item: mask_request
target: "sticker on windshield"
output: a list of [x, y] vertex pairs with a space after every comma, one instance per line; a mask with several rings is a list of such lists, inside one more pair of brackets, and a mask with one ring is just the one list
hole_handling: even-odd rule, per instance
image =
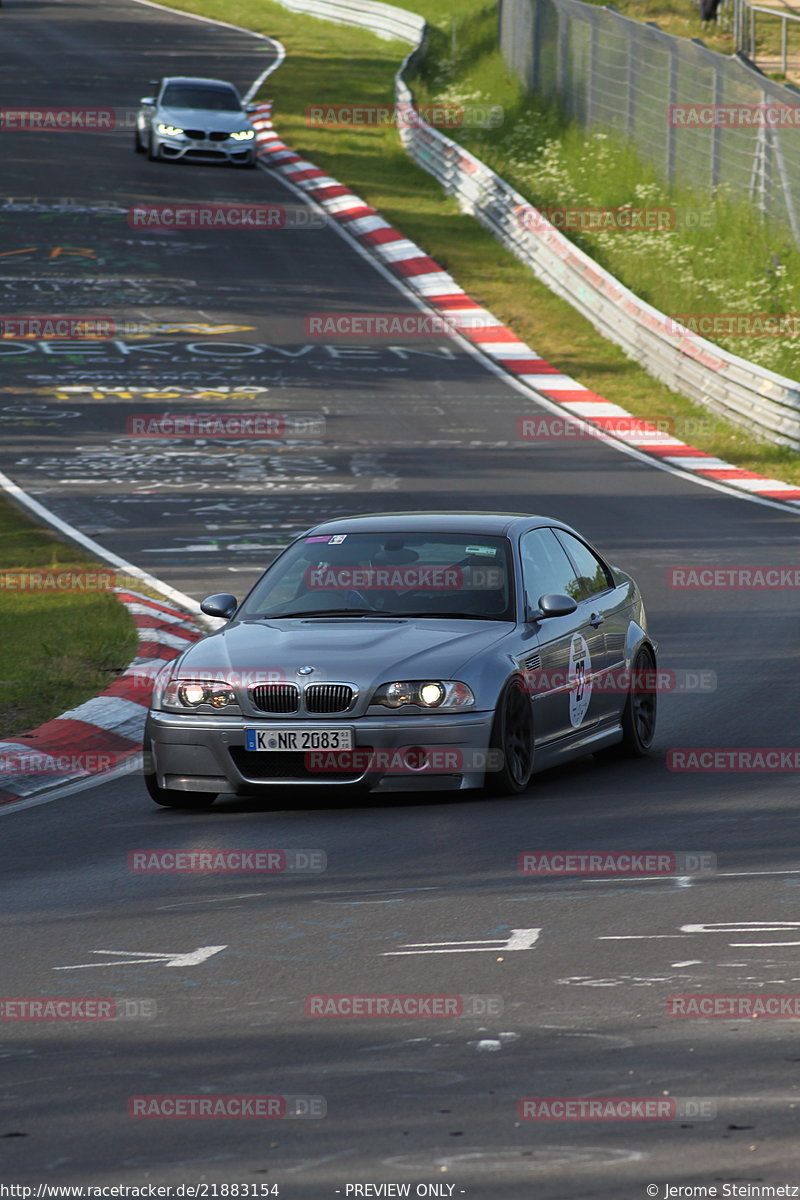
[[475, 545], [471, 546], [466, 546], [465, 553], [470, 555], [495, 556], [497, 552], [497, 547], [491, 547]]
[[577, 728], [584, 720], [590, 703], [592, 691], [591, 674], [591, 661], [587, 643], [581, 634], [574, 634], [572, 640], [570, 650], [568, 683], [569, 681], [569, 710], [570, 724]]
[[343, 543], [347, 536], [345, 533], [341, 535], [335, 535], [329, 538], [329, 545], [335, 545]]
[[328, 543], [330, 540], [330, 536], [313, 536], [304, 539], [306, 543]]

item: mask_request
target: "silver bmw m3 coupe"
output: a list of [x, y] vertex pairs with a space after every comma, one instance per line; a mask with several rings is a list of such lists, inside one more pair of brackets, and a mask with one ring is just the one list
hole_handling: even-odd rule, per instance
[[144, 736], [145, 781], [156, 803], [174, 807], [202, 807], [221, 793], [251, 794], [277, 789], [356, 786], [369, 791], [485, 788], [501, 795], [523, 792], [535, 772], [589, 752], [641, 757], [652, 747], [656, 718], [656, 647], [648, 632], [642, 598], [633, 578], [611, 564], [575, 530], [551, 518], [520, 514], [467, 512], [419, 512], [341, 518], [318, 525], [287, 546], [241, 602], [226, 592], [206, 598], [201, 610], [227, 622], [169, 664], [157, 678]]

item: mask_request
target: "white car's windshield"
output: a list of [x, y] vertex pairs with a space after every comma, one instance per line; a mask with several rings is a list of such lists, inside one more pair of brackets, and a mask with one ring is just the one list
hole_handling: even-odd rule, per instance
[[164, 107], [234, 112], [241, 111], [241, 105], [235, 93], [226, 89], [171, 85], [165, 89], [160, 102]]

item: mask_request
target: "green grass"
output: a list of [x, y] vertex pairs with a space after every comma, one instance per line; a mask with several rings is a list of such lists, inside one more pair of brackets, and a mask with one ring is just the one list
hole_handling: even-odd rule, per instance
[[[500, 129], [464, 129], [458, 138], [539, 208], [595, 206], [674, 210], [675, 228], [650, 232], [572, 232], [569, 237], [644, 299], [665, 313], [794, 313], [800, 311], [800, 253], [787, 226], [766, 223], [747, 201], [720, 188], [713, 197], [696, 188], [664, 186], [657, 169], [640, 158], [630, 141], [596, 127], [588, 131], [563, 118], [556, 105], [530, 99], [506, 73], [497, 48], [489, 42], [495, 14], [489, 5], [463, 23], [468, 48], [454, 59], [443, 33], [434, 34], [431, 60], [423, 65], [417, 88], [420, 101], [491, 102], [502, 104], [507, 118]], [[731, 352], [795, 379], [800, 375], [800, 341], [788, 338], [720, 337], [715, 341]], [[696, 141], [699, 162], [712, 156], [708, 131], [679, 134]]]
[[[348, 185], [436, 259], [476, 299], [555, 365], [601, 395], [645, 419], [666, 421], [676, 435], [709, 452], [764, 475], [800, 483], [800, 456], [791, 450], [760, 441], [654, 381], [565, 302], [556, 297], [473, 219], [464, 215], [433, 179], [408, 159], [393, 128], [312, 128], [303, 117], [307, 105], [331, 103], [393, 103], [393, 76], [408, 47], [355, 29], [296, 15], [267, 0], [174, 0], [174, 6], [235, 23], [278, 38], [287, 48], [287, 61], [266, 83], [261, 97], [275, 99], [275, 127], [288, 144]], [[550, 194], [564, 204], [561, 154], [569, 171], [591, 153], [590, 166], [576, 178], [595, 204], [631, 200], [630, 187], [657, 188], [653, 171], [610, 142], [569, 128], [555, 109], [537, 105], [510, 75], [497, 50], [495, 5], [484, 0], [403, 0], [404, 7], [422, 13], [432, 26], [430, 50], [414, 87], [419, 101], [456, 96], [504, 106], [507, 121], [499, 131], [459, 130], [457, 138], [509, 177], [529, 199], [548, 198], [539, 170], [547, 143], [554, 167]], [[659, 235], [607, 234], [596, 247], [588, 238], [583, 243], [636, 291], [655, 302], [656, 286], [668, 281], [666, 301], [656, 305], [667, 311], [729, 311], [742, 305], [709, 303], [716, 287], [727, 297], [735, 290], [728, 271], [759, 291], [755, 302], [745, 298], [750, 311], [800, 311], [792, 299], [797, 259], [782, 229], [772, 234], [750, 212], [719, 197], [717, 224], [730, 227], [727, 245], [708, 254], [708, 229], [679, 245], [675, 234]], [[672, 273], [675, 256], [689, 256], [703, 250], [703, 291], [683, 292], [684, 272]], [[738, 339], [734, 352], [754, 358], [763, 353], [766, 340]], [[675, 203], [694, 208], [706, 201], [683, 192]], [[630, 277], [624, 269], [624, 255], [630, 255]]]
[[134, 623], [124, 606], [109, 592], [14, 590], [22, 578], [14, 572], [74, 572], [81, 576], [98, 569], [98, 564], [26, 517], [5, 498], [0, 498], [0, 739], [25, 732], [96, 695], [111, 683], [135, 655], [138, 640]]

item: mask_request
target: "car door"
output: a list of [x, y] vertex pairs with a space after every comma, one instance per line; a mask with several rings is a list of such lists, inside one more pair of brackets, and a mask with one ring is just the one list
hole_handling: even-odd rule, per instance
[[576, 574], [580, 598], [579, 613], [588, 632], [586, 638], [593, 679], [592, 717], [596, 721], [609, 721], [617, 719], [627, 699], [627, 687], [625, 681], [625, 649], [629, 616], [629, 595], [627, 586], [616, 586], [612, 575], [607, 566], [591, 547], [569, 532], [558, 528], [556, 536], [567, 552]]
[[542, 527], [523, 532], [519, 541], [523, 583], [529, 604], [535, 610], [542, 595], [561, 592], [578, 600], [578, 610], [572, 614], [538, 621], [536, 648], [521, 655], [518, 661], [525, 674], [534, 707], [536, 738], [540, 744], [572, 736], [597, 721], [589, 678], [592, 666], [589, 642], [595, 631], [588, 623], [590, 607], [580, 602], [581, 589], [575, 568], [552, 528]]

